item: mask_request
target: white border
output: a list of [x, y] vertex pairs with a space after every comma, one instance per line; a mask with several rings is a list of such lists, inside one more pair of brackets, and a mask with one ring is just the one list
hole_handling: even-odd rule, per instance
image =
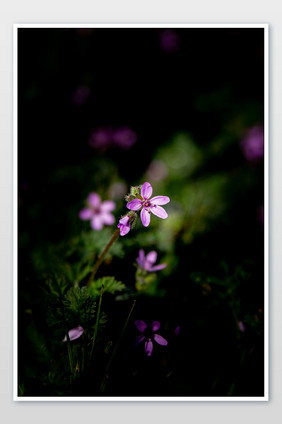
[[[126, 401], [163, 402], [171, 401], [184, 402], [196, 402], [200, 401], [209, 402], [217, 402], [221, 401], [228, 402], [241, 401], [245, 402], [258, 401], [269, 401], [269, 225], [268, 223], [269, 211], [269, 118], [269, 24], [174, 24], [169, 23], [155, 24], [134, 24], [130, 23], [96, 24], [65, 24], [33, 23], [27, 24], [13, 24], [13, 309], [13, 400], [22, 402], [37, 401], [53, 401], [57, 402], [70, 401], [88, 401], [106, 402]], [[260, 397], [164, 397], [31, 397], [18, 397], [18, 389], [17, 356], [18, 348], [17, 338], [18, 330], [18, 305], [17, 301], [18, 297], [18, 272], [17, 265], [18, 259], [17, 255], [18, 249], [17, 239], [18, 233], [17, 195], [18, 191], [17, 178], [17, 160], [18, 156], [17, 141], [17, 106], [17, 79], [18, 75], [17, 70], [17, 32], [18, 28], [90, 28], [95, 28], [264, 28], [264, 129], [265, 150], [264, 163], [265, 169], [264, 182], [264, 191], [265, 195], [264, 208], [264, 217], [265, 221], [264, 232], [264, 260], [265, 264], [264, 295], [264, 313], [265, 317], [264, 328], [264, 396]]]

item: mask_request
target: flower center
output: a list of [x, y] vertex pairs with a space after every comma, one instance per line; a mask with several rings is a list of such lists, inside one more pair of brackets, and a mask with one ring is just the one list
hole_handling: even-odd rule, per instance
[[147, 208], [151, 207], [150, 206], [150, 202], [149, 201], [145, 201], [144, 203], [144, 207]]

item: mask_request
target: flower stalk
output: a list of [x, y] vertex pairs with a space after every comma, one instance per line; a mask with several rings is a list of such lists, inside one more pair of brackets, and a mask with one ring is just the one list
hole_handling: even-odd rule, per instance
[[136, 303], [136, 300], [134, 300], [131, 308], [124, 325], [119, 337], [119, 338], [114, 348], [111, 356], [106, 368], [103, 379], [101, 385], [101, 391], [104, 392], [106, 387], [106, 383], [108, 378], [108, 373], [112, 362], [115, 356], [123, 336], [128, 324], [130, 318]]
[[103, 261], [105, 257], [105, 256], [112, 245], [118, 237], [120, 233], [120, 229], [118, 228], [114, 233], [108, 244], [106, 246], [104, 250], [98, 259], [94, 266], [91, 274], [87, 284], [87, 287], [89, 287], [94, 278], [99, 267]]

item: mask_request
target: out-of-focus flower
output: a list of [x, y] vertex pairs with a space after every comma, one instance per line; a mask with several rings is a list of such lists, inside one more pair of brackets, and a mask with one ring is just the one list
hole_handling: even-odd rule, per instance
[[170, 202], [170, 198], [166, 196], [156, 196], [151, 199], [150, 198], [152, 194], [152, 187], [150, 183], [146, 182], [141, 186], [141, 194], [140, 198], [134, 199], [127, 204], [127, 208], [134, 211], [138, 210], [142, 207], [140, 215], [142, 223], [146, 228], [150, 223], [150, 216], [151, 212], [160, 218], [164, 219], [168, 217], [167, 212], [159, 205], [164, 205]]
[[252, 162], [258, 162], [263, 158], [264, 154], [264, 130], [262, 126], [256, 125], [247, 131], [247, 132], [241, 141], [240, 145], [244, 155], [246, 159]]
[[148, 328], [147, 324], [144, 321], [140, 320], [136, 320], [134, 323], [137, 328], [142, 334], [138, 336], [135, 340], [135, 345], [139, 345], [141, 342], [145, 341], [145, 352], [148, 357], [152, 355], [153, 349], [153, 340], [160, 345], [164, 346], [168, 345], [168, 341], [164, 338], [158, 334], [154, 333], [159, 330], [160, 326], [160, 322], [158, 321], [153, 321]]
[[180, 326], [177, 326], [174, 330], [174, 331], [175, 336], [178, 336], [180, 334], [181, 330]]
[[155, 160], [151, 162], [146, 172], [146, 174], [150, 180], [155, 181], [160, 181], [167, 177], [168, 173], [167, 167], [166, 166], [163, 161], [159, 160]]
[[245, 332], [245, 326], [243, 322], [244, 321], [238, 321], [237, 326], [238, 324], [238, 328], [240, 332]]
[[149, 272], [152, 272], [160, 270], [166, 267], [167, 266], [165, 263], [157, 265], [154, 265], [157, 259], [157, 251], [153, 251], [149, 252], [146, 256], [143, 249], [140, 249], [138, 258], [136, 260], [139, 266], [143, 269]]
[[114, 143], [123, 149], [127, 150], [127, 149], [131, 148], [133, 144], [135, 144], [137, 140], [137, 136], [136, 134], [131, 128], [127, 127], [121, 127], [123, 128], [118, 128], [113, 131], [112, 139]]
[[88, 143], [90, 147], [102, 150], [106, 149], [111, 146], [112, 138], [112, 132], [110, 128], [104, 127], [100, 127], [92, 131], [91, 135], [88, 141]]
[[121, 182], [116, 182], [112, 184], [109, 189], [109, 196], [114, 199], [118, 199], [123, 198], [127, 191], [127, 186], [125, 183]]
[[165, 29], [167, 30], [163, 30], [160, 34], [160, 46], [164, 52], [169, 53], [174, 53], [178, 51], [179, 51], [181, 42], [179, 35], [174, 31], [171, 29]]
[[[68, 331], [68, 333], [70, 341], [72, 341], [78, 339], [84, 333], [84, 329], [83, 327], [79, 325], [79, 326], [72, 329]], [[67, 337], [66, 335], [62, 341], [62, 342], [66, 342], [67, 341]]]
[[88, 98], [90, 93], [89, 87], [82, 85], [78, 87], [77, 87], [73, 94], [72, 95], [72, 100], [75, 105], [80, 106], [84, 104]]
[[115, 219], [111, 213], [115, 208], [115, 204], [113, 201], [109, 200], [102, 202], [100, 197], [97, 193], [93, 192], [88, 195], [87, 201], [87, 207], [82, 209], [79, 213], [79, 218], [82, 220], [91, 220], [91, 226], [94, 230], [98, 230], [98, 231], [102, 229], [104, 225], [111, 225], [114, 223]]
[[116, 146], [124, 150], [128, 150], [130, 148], [135, 144], [137, 140], [137, 136], [136, 132], [126, 126], [124, 127], [116, 127], [118, 128], [110, 127], [99, 127], [93, 130], [88, 141], [88, 145], [93, 148], [101, 150], [105, 150]]

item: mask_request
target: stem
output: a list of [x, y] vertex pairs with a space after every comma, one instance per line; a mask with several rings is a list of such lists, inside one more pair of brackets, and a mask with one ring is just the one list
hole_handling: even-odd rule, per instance
[[99, 321], [100, 317], [101, 305], [102, 301], [103, 289], [104, 288], [103, 283], [101, 287], [101, 292], [100, 296], [99, 303], [96, 320], [93, 337], [93, 341], [91, 350], [90, 355], [90, 360], [91, 360], [93, 353], [95, 342], [97, 334]]
[[120, 334], [119, 338], [114, 348], [111, 356], [105, 371], [103, 379], [101, 385], [101, 391], [103, 392], [105, 391], [106, 383], [108, 375], [109, 370], [114, 357], [118, 349], [120, 343], [125, 331], [129, 321], [131, 315], [135, 306], [136, 302], [136, 300], [134, 300], [131, 308], [129, 313], [122, 330]]
[[67, 332], [66, 334], [67, 338], [67, 346], [69, 361], [70, 366], [71, 378], [73, 375], [73, 360], [72, 353], [68, 331]]
[[101, 255], [98, 259], [94, 266], [91, 274], [87, 284], [87, 287], [90, 287], [89, 286], [93, 280], [95, 275], [105, 256], [110, 248], [114, 242], [118, 237], [120, 233], [120, 229], [118, 228], [113, 235], [111, 239], [105, 248]]

